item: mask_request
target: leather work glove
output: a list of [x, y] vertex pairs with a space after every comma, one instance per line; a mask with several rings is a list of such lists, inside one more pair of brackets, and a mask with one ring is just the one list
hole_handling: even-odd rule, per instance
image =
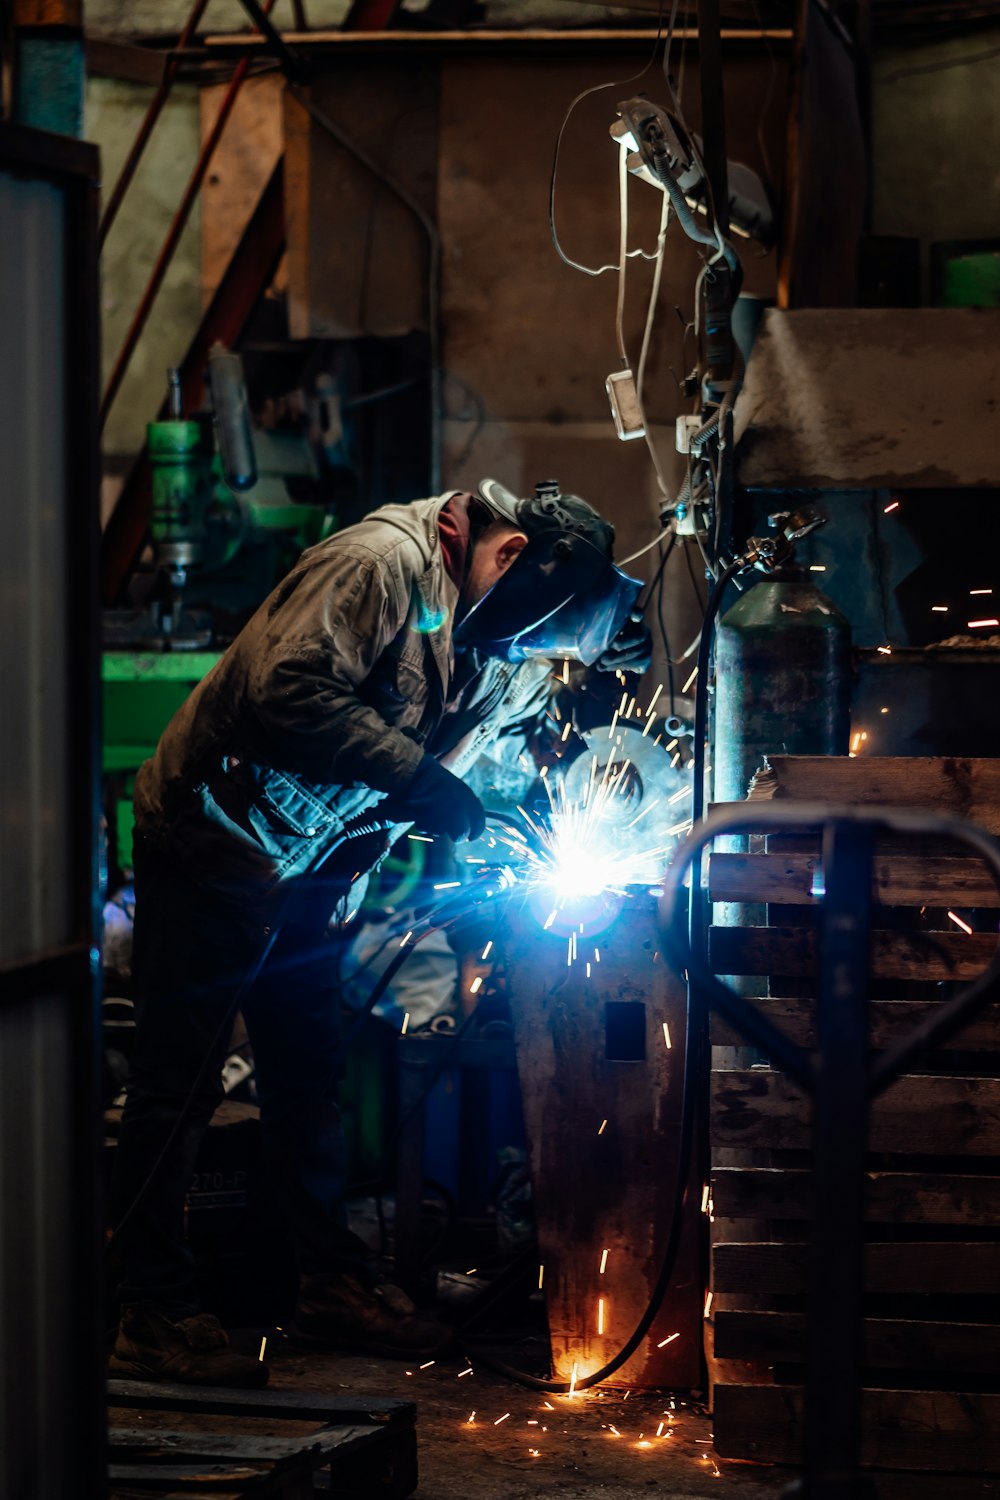
[[486, 827], [485, 811], [478, 798], [464, 782], [440, 765], [434, 757], [425, 753], [414, 774], [406, 785], [390, 797], [387, 807], [389, 814], [400, 821], [411, 820], [421, 829], [432, 834], [445, 834], [456, 842], [480, 838]]
[[650, 630], [644, 623], [641, 611], [635, 610], [606, 649], [593, 664], [595, 670], [608, 672], [627, 671], [641, 674], [648, 669], [651, 661], [652, 639]]

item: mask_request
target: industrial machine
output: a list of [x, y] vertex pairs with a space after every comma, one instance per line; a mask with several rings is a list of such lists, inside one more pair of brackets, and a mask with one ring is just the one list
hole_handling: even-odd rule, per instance
[[153, 651], [200, 651], [216, 641], [226, 642], [302, 550], [335, 529], [336, 519], [320, 481], [318, 460], [307, 422], [268, 431], [252, 423], [240, 357], [217, 343], [210, 352], [207, 373], [210, 409], [184, 416], [177, 370], [168, 372], [168, 416], [147, 425], [147, 448], [151, 471], [150, 539], [152, 575], [146, 581], [144, 606], [104, 612], [105, 646]]
[[253, 425], [240, 357], [217, 343], [210, 352], [207, 373], [209, 410], [184, 415], [177, 370], [168, 372], [167, 416], [147, 424], [147, 448], [151, 472], [150, 561], [134, 590], [141, 603], [103, 612], [104, 771], [110, 787], [107, 809], [112, 876], [131, 867], [131, 785], [141, 761], [151, 756], [170, 717], [217, 660], [222, 649], [303, 550], [336, 529], [337, 516], [321, 474], [328, 424], [323, 414], [330, 400], [322, 375], [298, 422], [268, 429]]

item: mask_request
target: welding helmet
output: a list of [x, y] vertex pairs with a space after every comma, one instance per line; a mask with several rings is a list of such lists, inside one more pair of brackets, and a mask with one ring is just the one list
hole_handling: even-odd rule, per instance
[[491, 515], [522, 530], [529, 539], [517, 558], [459, 624], [455, 633], [456, 646], [472, 646], [487, 654], [516, 663], [532, 657], [564, 657], [590, 665], [606, 650], [628, 618], [643, 585], [616, 568], [612, 561], [613, 527], [579, 496], [562, 494], [556, 481], [541, 482], [531, 497], [519, 498], [493, 479], [484, 479], [476, 493]]

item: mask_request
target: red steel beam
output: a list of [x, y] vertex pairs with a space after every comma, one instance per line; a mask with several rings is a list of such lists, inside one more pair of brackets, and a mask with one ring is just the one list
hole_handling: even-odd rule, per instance
[[[170, 226], [165, 240], [115, 363], [101, 403], [99, 421], [102, 432], [134, 352], [201, 187], [202, 183], [250, 65], [250, 57], [245, 57], [238, 62], [212, 128], [203, 145], [196, 164]], [[273, 8], [276, 0], [265, 0], [263, 8], [267, 15]]]
[[354, 0], [340, 29], [346, 31], [377, 31], [385, 29], [399, 8], [399, 0]]
[[163, 108], [167, 102], [182, 61], [181, 55], [188, 46], [203, 16], [208, 0], [195, 0], [178, 42], [176, 50], [166, 62], [161, 80], [150, 103], [135, 139], [119, 175], [101, 220], [98, 235], [98, 248], [102, 248]]
[[[260, 299], [272, 281], [285, 247], [283, 161], [279, 159], [179, 368], [185, 413], [198, 409], [204, 400], [204, 375], [210, 347], [218, 340], [230, 347], [237, 345]], [[126, 586], [146, 540], [151, 484], [148, 456], [144, 448], [130, 471], [102, 537], [101, 578], [102, 600], [106, 607], [123, 602]], [[166, 415], [166, 402], [159, 415]]]

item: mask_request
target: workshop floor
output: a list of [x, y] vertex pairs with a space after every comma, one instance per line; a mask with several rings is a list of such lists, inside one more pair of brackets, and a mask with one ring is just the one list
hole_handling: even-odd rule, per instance
[[588, 1393], [574, 1398], [546, 1397], [482, 1371], [461, 1375], [466, 1363], [452, 1359], [423, 1369], [359, 1356], [305, 1355], [271, 1338], [267, 1348], [272, 1388], [305, 1391], [343, 1391], [403, 1396], [417, 1401], [420, 1481], [415, 1500], [529, 1500], [543, 1494], [565, 1495], [576, 1500], [621, 1500], [732, 1495], [740, 1500], [764, 1500], [779, 1495], [792, 1476], [789, 1471], [716, 1459], [711, 1446], [711, 1422], [680, 1399], [624, 1392]]

